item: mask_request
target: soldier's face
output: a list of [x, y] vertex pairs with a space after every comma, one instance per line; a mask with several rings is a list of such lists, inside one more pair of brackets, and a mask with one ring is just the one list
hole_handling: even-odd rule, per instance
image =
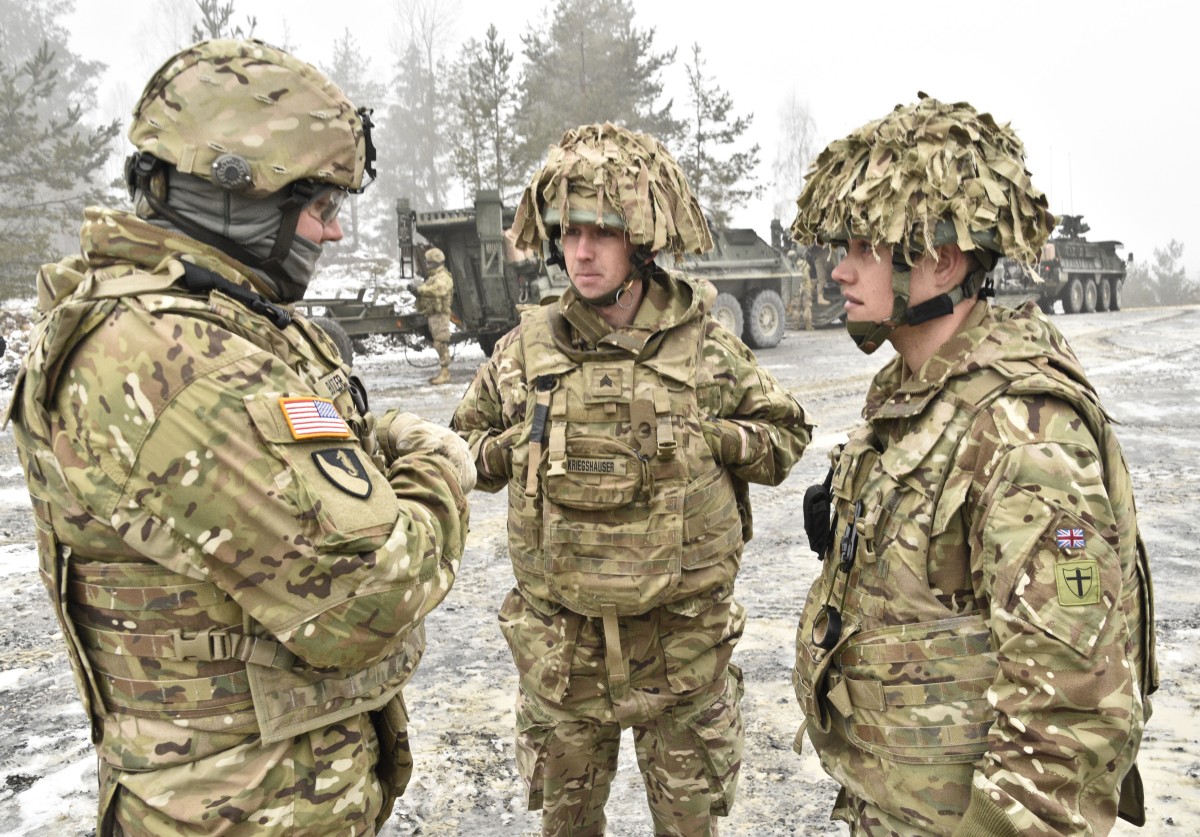
[[586, 299], [595, 299], [613, 291], [619, 287], [632, 271], [631, 257], [635, 248], [622, 231], [591, 224], [573, 224], [562, 233], [561, 244], [568, 274], [578, 293]]
[[848, 321], [881, 322], [892, 316], [893, 306], [891, 248], [885, 245], [872, 248], [870, 242], [864, 239], [853, 239], [848, 243], [845, 255], [833, 270], [831, 276], [839, 285], [845, 300], [844, 310]]

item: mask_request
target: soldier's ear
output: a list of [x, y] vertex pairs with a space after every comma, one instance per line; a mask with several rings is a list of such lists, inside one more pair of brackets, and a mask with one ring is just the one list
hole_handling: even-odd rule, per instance
[[939, 245], [936, 249], [936, 261], [930, 259], [930, 274], [937, 289], [944, 291], [949, 290], [962, 283], [970, 271], [973, 260], [954, 243]]

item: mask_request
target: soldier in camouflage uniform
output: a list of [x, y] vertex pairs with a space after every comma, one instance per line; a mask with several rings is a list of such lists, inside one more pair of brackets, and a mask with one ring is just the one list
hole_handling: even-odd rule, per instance
[[450, 383], [450, 317], [454, 286], [453, 278], [445, 264], [445, 255], [441, 249], [432, 247], [424, 253], [429, 272], [422, 283], [414, 286], [413, 291], [416, 301], [416, 310], [426, 316], [433, 344], [439, 358], [440, 371], [428, 381], [435, 385]]
[[924, 97], [830, 145], [816, 160], [800, 198], [792, 233], [798, 241], [842, 244], [848, 252], [832, 274], [843, 291], [849, 332], [866, 353], [888, 339], [899, 354], [876, 375], [867, 397], [864, 424], [833, 450], [829, 478], [806, 497], [806, 527], [825, 567], [809, 593], [797, 635], [794, 679], [808, 734], [826, 770], [842, 787], [833, 811], [856, 835], [956, 835], [960, 837], [1107, 834], [1117, 816], [1143, 823], [1142, 789], [1134, 762], [1157, 680], [1149, 568], [1137, 525], [1130, 476], [1107, 414], [1064, 338], [1033, 303], [1017, 311], [988, 304], [984, 277], [1001, 254], [1031, 265], [1055, 223], [1043, 194], [1032, 187], [1019, 138], [967, 104], [949, 105]]
[[99, 757], [99, 835], [374, 835], [408, 780], [411, 769], [402, 689], [424, 650], [423, 618], [450, 590], [461, 556], [474, 469], [468, 448], [456, 434], [407, 414], [371, 416], [363, 393], [325, 334], [286, 304], [301, 297], [323, 242], [340, 238], [336, 207], [373, 172], [369, 118], [313, 67], [260, 42], [220, 40], [198, 44], [171, 58], [152, 78], [134, 111], [130, 135], [138, 150], [127, 165], [136, 214], [92, 207], [85, 212], [81, 255], [45, 266], [37, 277], [39, 314], [10, 411], [36, 518], [41, 573], [55, 607]]
[[708, 283], [655, 266], [654, 253], [703, 252], [712, 246], [709, 230], [677, 163], [654, 138], [606, 123], [567, 131], [523, 194], [513, 223], [517, 247], [548, 249], [548, 258], [564, 265], [572, 284], [556, 302], [526, 312], [479, 371], [451, 423], [471, 443], [484, 490], [508, 489], [510, 554], [517, 583], [501, 607], [500, 622], [521, 678], [517, 700], [517, 766], [527, 785], [530, 810], [542, 809], [543, 835], [603, 835], [604, 807], [616, 767], [621, 729], [631, 727], [657, 835], [716, 835], [716, 817], [730, 813], [743, 743], [741, 671], [729, 662], [746, 615], [732, 592], [751, 521], [747, 482], [778, 484], [811, 438], [804, 411], [738, 340], [708, 315], [716, 293]]

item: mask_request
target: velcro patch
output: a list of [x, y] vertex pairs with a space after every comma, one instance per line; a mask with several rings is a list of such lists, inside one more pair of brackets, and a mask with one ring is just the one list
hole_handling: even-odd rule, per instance
[[1079, 560], [1059, 563], [1055, 565], [1058, 601], [1061, 606], [1075, 606], [1100, 603], [1102, 588], [1098, 564], [1096, 560]]
[[294, 439], [299, 440], [323, 438], [349, 438], [351, 431], [331, 400], [312, 396], [303, 397], [283, 397], [279, 399], [280, 406]]
[[622, 459], [598, 458], [568, 457], [566, 461], [566, 470], [570, 472], [621, 475], [626, 473], [626, 461]]
[[336, 448], [313, 452], [312, 458], [318, 469], [331, 483], [344, 492], [353, 496], [365, 499], [371, 495], [372, 487], [370, 477], [356, 450], [349, 448]]

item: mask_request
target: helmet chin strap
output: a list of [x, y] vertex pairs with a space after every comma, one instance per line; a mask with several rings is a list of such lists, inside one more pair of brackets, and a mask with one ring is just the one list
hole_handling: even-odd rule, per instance
[[986, 282], [988, 267], [978, 263], [959, 286], [912, 307], [908, 305], [911, 294], [911, 267], [901, 254], [893, 254], [892, 269], [893, 311], [890, 317], [880, 322], [847, 322], [847, 331], [860, 350], [867, 354], [873, 353], [892, 333], [896, 327], [903, 325], [917, 325], [939, 317], [951, 314], [958, 303], [970, 297], [985, 298], [995, 293]]

